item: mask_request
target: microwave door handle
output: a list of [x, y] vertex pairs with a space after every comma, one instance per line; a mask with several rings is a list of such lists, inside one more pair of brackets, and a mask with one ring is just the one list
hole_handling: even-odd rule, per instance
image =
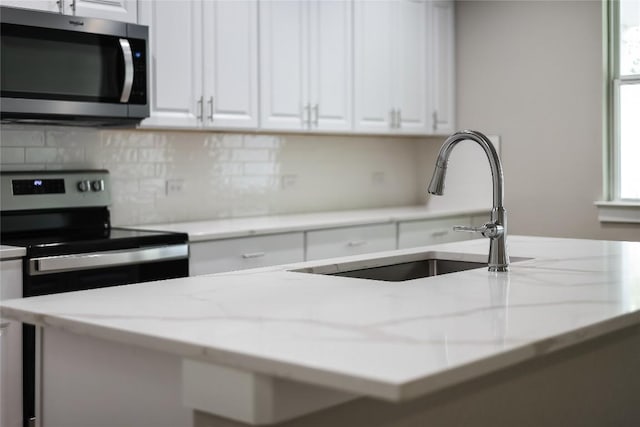
[[125, 73], [123, 86], [120, 101], [122, 103], [128, 102], [131, 93], [134, 75], [133, 55], [129, 41], [125, 39], [119, 39], [120, 45], [124, 60], [125, 69]]

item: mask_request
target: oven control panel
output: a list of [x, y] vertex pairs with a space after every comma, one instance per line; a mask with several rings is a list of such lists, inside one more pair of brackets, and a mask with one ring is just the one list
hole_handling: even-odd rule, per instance
[[1, 171], [0, 193], [3, 210], [23, 210], [49, 208], [90, 207], [108, 206], [110, 202], [109, 173], [105, 170], [71, 170], [67, 171], [17, 171], [11, 172]]

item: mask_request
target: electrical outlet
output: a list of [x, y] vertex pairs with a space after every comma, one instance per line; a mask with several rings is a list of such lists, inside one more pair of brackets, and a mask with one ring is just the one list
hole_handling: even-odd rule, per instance
[[183, 189], [183, 180], [181, 179], [170, 179], [166, 180], [166, 195], [168, 196], [182, 193]]

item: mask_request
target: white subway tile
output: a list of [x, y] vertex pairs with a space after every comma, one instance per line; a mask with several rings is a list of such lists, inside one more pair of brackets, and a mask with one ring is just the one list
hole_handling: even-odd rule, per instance
[[277, 164], [271, 163], [244, 163], [244, 175], [273, 175], [278, 173], [279, 168]]
[[57, 148], [51, 147], [30, 147], [25, 149], [25, 156], [26, 162], [31, 163], [51, 163], [56, 162], [58, 152]]
[[60, 147], [84, 149], [85, 148], [99, 145], [101, 139], [101, 135], [99, 130], [88, 128], [50, 127], [45, 134], [46, 140], [46, 145], [49, 147]]
[[25, 163], [19, 164], [2, 164], [2, 171], [34, 171], [45, 170], [45, 164], [27, 164]]
[[244, 148], [254, 148], [275, 149], [280, 147], [280, 140], [278, 137], [269, 135], [244, 135]]
[[28, 130], [21, 128], [8, 128], [3, 126], [2, 130], [0, 133], [0, 145], [3, 147], [28, 147], [45, 146], [45, 135], [43, 130]]
[[18, 164], [25, 163], [25, 149], [18, 147], [6, 147], [2, 146], [4, 147], [0, 147], [0, 163], [5, 164]]
[[224, 134], [221, 139], [219, 139], [221, 146], [227, 148], [238, 148], [242, 147], [243, 143], [243, 136], [239, 134]]
[[210, 170], [216, 174], [227, 175], [242, 175], [245, 170], [245, 164], [241, 163], [233, 163], [217, 163], [211, 165]]
[[242, 162], [266, 162], [270, 160], [269, 154], [269, 150], [261, 149], [235, 149], [232, 153], [232, 160]]
[[168, 156], [167, 149], [163, 148], [143, 148], [138, 150], [138, 162], [166, 162], [171, 161], [171, 158]]

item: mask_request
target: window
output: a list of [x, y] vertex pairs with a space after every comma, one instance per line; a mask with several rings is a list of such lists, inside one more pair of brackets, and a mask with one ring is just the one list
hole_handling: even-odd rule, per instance
[[614, 127], [618, 129], [617, 133], [619, 160], [619, 183], [616, 196], [622, 200], [628, 199], [640, 200], [640, 76], [640, 0], [623, 0], [619, 2], [618, 49], [618, 73], [614, 73], [615, 89], [617, 100], [614, 106]]
[[629, 222], [640, 222], [640, 0], [605, 0], [605, 10], [608, 54], [607, 52], [608, 69], [606, 93], [607, 105], [606, 135], [608, 154], [605, 196], [608, 202], [599, 203], [601, 221]]

